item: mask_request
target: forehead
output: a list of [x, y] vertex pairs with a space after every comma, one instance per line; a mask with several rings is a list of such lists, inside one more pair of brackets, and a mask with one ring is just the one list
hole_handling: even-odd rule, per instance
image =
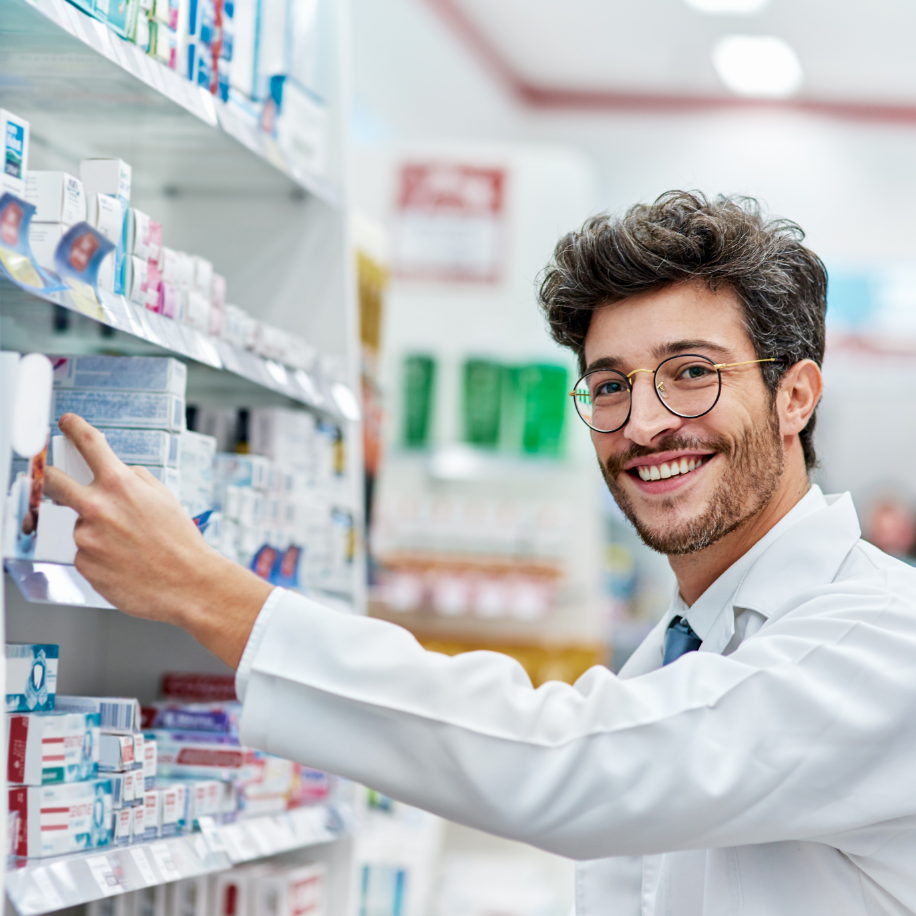
[[753, 353], [753, 346], [744, 325], [741, 304], [732, 289], [722, 288], [715, 292], [700, 284], [682, 284], [626, 299], [597, 309], [591, 320], [585, 342], [585, 363], [589, 364], [597, 359], [612, 358], [629, 361], [650, 358], [674, 341], [691, 340], [707, 340], [735, 353]]

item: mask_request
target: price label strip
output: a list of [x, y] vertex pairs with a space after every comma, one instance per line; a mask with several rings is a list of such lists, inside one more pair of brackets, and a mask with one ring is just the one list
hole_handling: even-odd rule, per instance
[[89, 857], [85, 860], [90, 872], [104, 896], [111, 896], [126, 891], [121, 882], [120, 868], [116, 870], [114, 864], [106, 855]]
[[57, 910], [63, 908], [65, 905], [64, 901], [58, 892], [47, 869], [42, 866], [40, 866], [31, 871], [31, 876], [43, 899], [44, 910]]
[[131, 848], [130, 853], [131, 857], [140, 873], [143, 882], [145, 886], [152, 886], [159, 883], [156, 878], [144, 848]]
[[182, 878], [180, 871], [176, 867], [167, 843], [162, 842], [152, 844], [149, 849], [157, 866], [165, 881], [169, 882]]

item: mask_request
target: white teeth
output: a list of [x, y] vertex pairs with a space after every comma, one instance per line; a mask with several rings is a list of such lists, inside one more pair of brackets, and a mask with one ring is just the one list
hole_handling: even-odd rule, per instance
[[678, 460], [674, 460], [669, 463], [663, 463], [659, 465], [641, 466], [637, 468], [638, 474], [642, 480], [647, 481], [666, 479], [693, 471], [704, 463], [704, 459], [690, 459], [682, 458]]

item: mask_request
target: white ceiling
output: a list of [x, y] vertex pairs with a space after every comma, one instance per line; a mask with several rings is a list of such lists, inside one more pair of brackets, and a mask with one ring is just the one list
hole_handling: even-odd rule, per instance
[[786, 39], [798, 54], [805, 74], [799, 101], [886, 105], [916, 105], [916, 1], [895, 0], [772, 0], [759, 15], [705, 15], [688, 7], [684, 0], [417, 0], [428, 4], [473, 47], [517, 90], [536, 89], [560, 94], [553, 101], [562, 105], [562, 93], [595, 93], [609, 96], [635, 94], [730, 99], [714, 71], [710, 55], [717, 39], [729, 34], [774, 35]]

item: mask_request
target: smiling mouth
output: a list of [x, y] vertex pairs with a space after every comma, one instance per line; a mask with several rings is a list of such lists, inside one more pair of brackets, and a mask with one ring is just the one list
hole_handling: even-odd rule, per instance
[[651, 465], [642, 465], [631, 469], [627, 472], [646, 482], [666, 479], [687, 474], [697, 469], [707, 462], [713, 455], [696, 458], [682, 458]]

